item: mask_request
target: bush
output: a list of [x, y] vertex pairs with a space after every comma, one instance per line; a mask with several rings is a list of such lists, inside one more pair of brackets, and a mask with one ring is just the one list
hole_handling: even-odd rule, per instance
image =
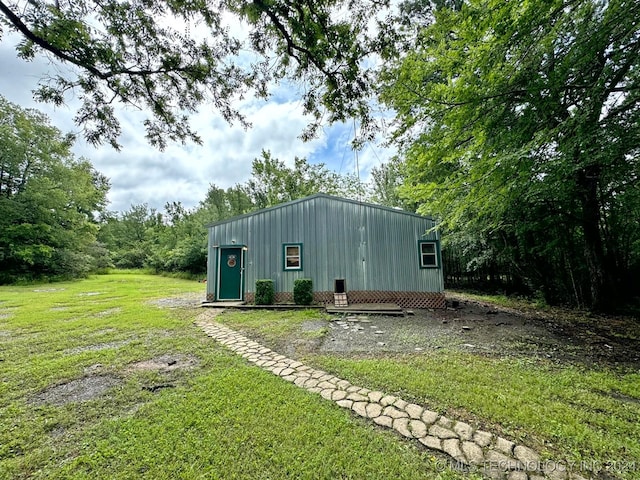
[[295, 279], [294, 284], [293, 295], [295, 304], [300, 305], [310, 305], [313, 300], [313, 288], [311, 279]]
[[274, 282], [270, 279], [257, 279], [256, 282], [255, 305], [272, 305], [274, 301], [275, 295]]

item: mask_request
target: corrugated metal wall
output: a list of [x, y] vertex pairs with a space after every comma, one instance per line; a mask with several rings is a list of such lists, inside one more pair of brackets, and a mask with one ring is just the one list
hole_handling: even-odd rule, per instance
[[[245, 261], [245, 291], [254, 292], [256, 279], [270, 278], [275, 281], [276, 291], [285, 292], [293, 290], [293, 281], [297, 278], [312, 278], [315, 291], [333, 291], [335, 278], [346, 278], [347, 291], [366, 290], [443, 292], [442, 269], [420, 269], [418, 240], [438, 240], [435, 233], [425, 233], [433, 224], [431, 219], [387, 208], [321, 195], [313, 196], [209, 226], [209, 261], [208, 290], [214, 294], [217, 245], [247, 245]], [[283, 271], [283, 243], [303, 243], [303, 271]]]

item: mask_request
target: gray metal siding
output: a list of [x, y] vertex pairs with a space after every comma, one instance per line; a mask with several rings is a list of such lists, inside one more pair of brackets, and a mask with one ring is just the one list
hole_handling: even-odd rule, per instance
[[[277, 291], [292, 291], [295, 278], [312, 278], [315, 291], [333, 291], [335, 278], [346, 278], [347, 290], [415, 291], [438, 292], [443, 290], [442, 269], [420, 269], [418, 240], [438, 240], [435, 233], [424, 234], [432, 225], [431, 219], [402, 212], [325, 196], [313, 196], [306, 200], [291, 203], [278, 208], [259, 211], [224, 223], [211, 225], [209, 229], [209, 255], [216, 255], [214, 246], [235, 244], [247, 246], [245, 261], [245, 291], [254, 292], [256, 279], [270, 278], [275, 281]], [[303, 243], [303, 271], [283, 271], [283, 243]], [[215, 282], [215, 273], [209, 272], [208, 282]], [[215, 268], [215, 258], [209, 261], [210, 268]], [[208, 289], [214, 291], [215, 285], [211, 283]]]

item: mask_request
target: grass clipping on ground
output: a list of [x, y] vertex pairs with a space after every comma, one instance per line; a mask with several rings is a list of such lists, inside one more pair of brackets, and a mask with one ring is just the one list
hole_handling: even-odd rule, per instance
[[[297, 478], [343, 478], [458, 479], [470, 477], [450, 469], [428, 451], [377, 428], [326, 401], [253, 366], [209, 339], [193, 323], [196, 302], [157, 302], [171, 296], [198, 297], [203, 285], [193, 282], [128, 272], [93, 277], [83, 281], [19, 287], [0, 287], [0, 478]], [[275, 329], [278, 335], [290, 335], [293, 329], [285, 325]], [[308, 319], [309, 311], [298, 313]]]

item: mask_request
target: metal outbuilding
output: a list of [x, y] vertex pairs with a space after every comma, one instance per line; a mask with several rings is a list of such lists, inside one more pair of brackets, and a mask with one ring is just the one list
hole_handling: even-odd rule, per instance
[[393, 302], [403, 307], [424, 308], [443, 308], [445, 304], [439, 234], [433, 229], [435, 222], [430, 218], [388, 207], [320, 194], [310, 196], [208, 225], [207, 302], [241, 300], [253, 302], [256, 279], [271, 279], [275, 282], [276, 302], [292, 301], [294, 280], [298, 278], [312, 278], [315, 302], [334, 303], [334, 293], [346, 293], [350, 303], [378, 303]]

